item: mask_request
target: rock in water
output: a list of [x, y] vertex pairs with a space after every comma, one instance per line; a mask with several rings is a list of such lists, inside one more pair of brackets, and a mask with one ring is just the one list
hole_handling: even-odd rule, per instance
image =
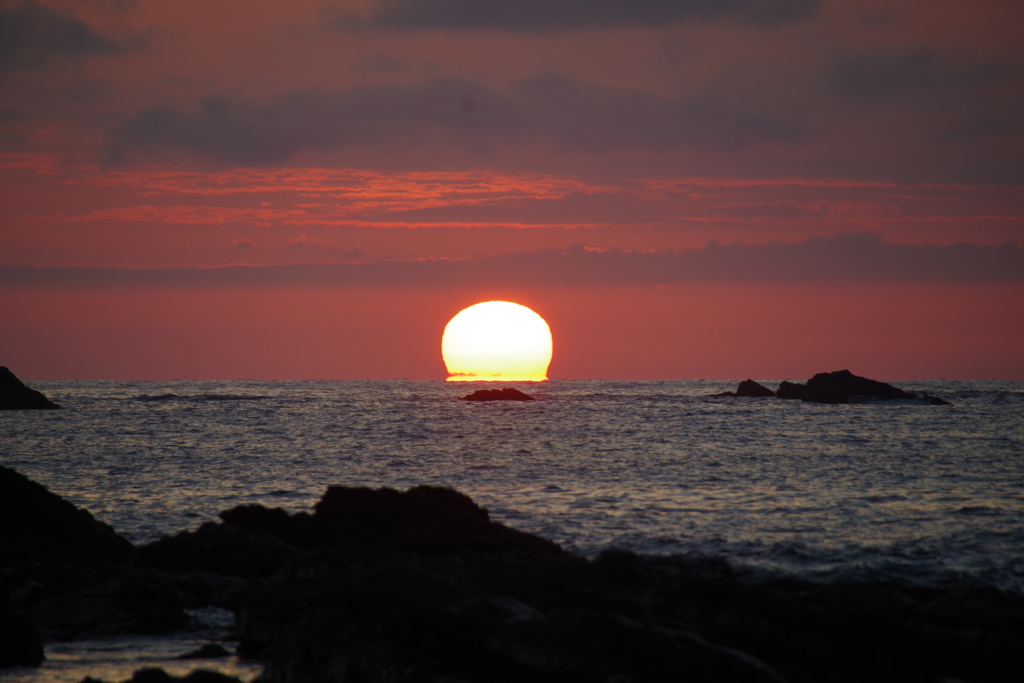
[[924, 394], [920, 396], [907, 392], [885, 383], [854, 375], [847, 370], [816, 374], [805, 384], [782, 383], [776, 395], [780, 398], [832, 404], [849, 404], [853, 397], [882, 400], [924, 400], [933, 405], [949, 405], [944, 400]]
[[775, 392], [750, 379], [748, 379], [740, 382], [736, 391], [732, 392], [728, 391], [716, 394], [711, 394], [712, 397], [775, 397]]
[[775, 397], [775, 392], [750, 379], [747, 379], [739, 384], [736, 394], [737, 397]]
[[6, 367], [0, 366], [0, 410], [52, 409], [60, 409], [60, 406], [52, 402], [43, 394], [26, 386]]
[[514, 388], [508, 387], [500, 390], [490, 389], [478, 390], [469, 395], [463, 397], [463, 400], [474, 401], [490, 401], [501, 400], [524, 401], [532, 401], [536, 399]]
[[783, 381], [778, 388], [776, 392], [777, 398], [793, 400], [808, 400], [808, 388], [806, 384], [796, 383], [792, 383], [787, 381]]

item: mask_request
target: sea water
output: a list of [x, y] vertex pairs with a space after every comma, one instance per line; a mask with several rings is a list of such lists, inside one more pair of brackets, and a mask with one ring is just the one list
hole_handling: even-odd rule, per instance
[[924, 586], [989, 585], [1010, 593], [1024, 594], [1024, 382], [931, 380], [896, 384], [944, 398], [953, 405], [933, 406], [901, 401], [846, 405], [823, 405], [773, 399], [714, 398], [707, 395], [736, 387], [736, 381], [555, 381], [515, 385], [538, 399], [533, 402], [467, 402], [459, 399], [477, 384], [395, 380], [391, 381], [315, 381], [31, 382], [66, 410], [0, 412], [0, 464], [12, 467], [111, 524], [136, 544], [194, 527], [232, 506], [256, 503], [292, 511], [309, 510], [330, 484], [404, 488], [422, 484], [450, 486], [469, 495], [499, 522], [540, 535], [586, 557], [613, 546], [641, 553], [720, 556], [749, 581], [782, 574], [820, 582], [885, 580]]

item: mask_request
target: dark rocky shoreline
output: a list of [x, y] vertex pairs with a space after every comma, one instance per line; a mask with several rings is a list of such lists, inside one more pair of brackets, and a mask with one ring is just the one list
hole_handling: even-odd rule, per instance
[[[311, 513], [292, 514], [259, 506], [238, 507], [221, 513], [222, 520], [135, 549], [110, 528], [10, 469], [0, 467], [0, 548], [0, 600], [1, 666], [38, 664], [39, 643], [132, 633], [167, 634], [188, 628], [187, 608], [211, 605], [235, 610], [238, 654], [263, 660], [266, 683], [355, 682], [511, 683], [524, 681], [635, 682], [674, 681], [836, 683], [956, 680], [981, 683], [1011, 680], [1024, 634], [1024, 600], [988, 588], [922, 589], [881, 582], [819, 585], [785, 578], [754, 585], [738, 579], [723, 560], [640, 556], [610, 549], [589, 562], [554, 544], [495, 522], [469, 498], [453, 490], [426, 486], [406, 490], [330, 487]], [[160, 670], [137, 671], [137, 683], [172, 681]], [[208, 672], [189, 675], [191, 683], [216, 683], [227, 678]]]

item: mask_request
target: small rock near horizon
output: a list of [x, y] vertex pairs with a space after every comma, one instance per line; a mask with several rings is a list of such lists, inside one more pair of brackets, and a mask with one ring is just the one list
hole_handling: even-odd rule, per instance
[[534, 401], [536, 399], [523, 392], [511, 387], [507, 387], [502, 389], [481, 389], [463, 397], [463, 400], [472, 401], [491, 401], [500, 400], [523, 401]]
[[729, 391], [709, 395], [713, 397], [774, 397], [776, 393], [755, 381], [748, 379], [740, 382], [735, 392]]

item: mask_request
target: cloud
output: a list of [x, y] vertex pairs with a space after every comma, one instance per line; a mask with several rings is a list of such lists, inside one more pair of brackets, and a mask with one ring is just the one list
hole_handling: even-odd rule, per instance
[[579, 244], [563, 250], [548, 250], [472, 260], [427, 260], [269, 266], [229, 266], [209, 268], [138, 269], [0, 267], [0, 287], [158, 286], [215, 287], [332, 286], [336, 287], [589, 286], [657, 285], [692, 282], [757, 281], [903, 281], [1024, 281], [1024, 247], [1014, 242], [992, 247], [966, 243], [945, 246], [886, 244], [877, 234], [861, 233], [809, 238], [799, 243], [775, 242], [759, 245], [709, 243], [704, 249], [656, 252], [591, 249]]
[[976, 113], [962, 116], [951, 126], [933, 136], [935, 140], [952, 142], [975, 141], [997, 138], [1007, 138], [1013, 134], [1015, 127], [1013, 119], [1008, 116], [994, 116]]
[[778, 117], [749, 106], [728, 105], [714, 98], [661, 98], [649, 92], [604, 86], [546, 72], [514, 83], [499, 91], [458, 77], [441, 77], [416, 85], [377, 84], [336, 91], [295, 91], [260, 103], [229, 97], [212, 97], [202, 100], [193, 112], [169, 106], [154, 106], [140, 112], [114, 130], [109, 139], [109, 161], [114, 166], [136, 152], [164, 148], [181, 149], [229, 162], [253, 165], [280, 163], [301, 150], [377, 145], [401, 150], [416, 146], [446, 150], [456, 149], [488, 158], [496, 146], [538, 145], [594, 152], [631, 148], [653, 151], [680, 147], [736, 149], [762, 144], [794, 144], [804, 141], [804, 123]]
[[364, 256], [365, 252], [361, 249], [357, 248], [349, 250], [345, 250], [340, 247], [336, 241], [317, 237], [310, 237], [303, 233], [296, 238], [287, 240], [290, 247], [294, 250], [338, 255], [349, 258], [355, 259]]
[[91, 55], [118, 54], [126, 50], [124, 46], [99, 34], [70, 11], [62, 11], [28, 0], [18, 3], [6, 3], [0, 7], [0, 74], [16, 68], [39, 68], [47, 66], [55, 55], [74, 58]]
[[369, 20], [369, 25], [380, 28], [407, 29], [450, 29], [459, 30], [490, 29], [508, 31], [543, 31], [616, 26], [660, 26], [683, 22], [709, 22], [729, 20], [758, 25], [771, 26], [802, 21], [815, 15], [820, 5], [819, 0], [383, 0], [377, 4]]
[[969, 90], [1005, 77], [1008, 71], [993, 62], [973, 65], [961, 65], [929, 48], [920, 48], [915, 50], [868, 53], [841, 58], [834, 63], [829, 75], [831, 85], [846, 96], [859, 99], [881, 99], [916, 91]]

